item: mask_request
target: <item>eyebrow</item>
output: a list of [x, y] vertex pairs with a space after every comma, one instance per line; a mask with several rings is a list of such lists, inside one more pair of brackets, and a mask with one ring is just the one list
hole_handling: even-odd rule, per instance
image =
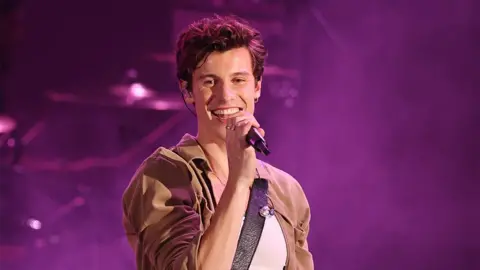
[[[250, 74], [250, 73], [246, 71], [242, 71], [240, 72], [236, 72], [230, 75], [230, 77], [241, 76], [249, 76]], [[202, 79], [210, 77], [214, 78], [218, 78], [218, 76], [214, 74], [210, 73], [205, 73], [207, 74], [201, 74], [199, 77], [199, 79]]]
[[201, 75], [197, 78], [202, 79], [208, 78], [211, 77], [215, 78], [219, 77], [214, 74], [210, 74], [210, 73], [208, 74], [199, 74]]
[[231, 75], [232, 77], [239, 76], [249, 76], [250, 74], [250, 73], [246, 71], [242, 71], [240, 72], [236, 72]]

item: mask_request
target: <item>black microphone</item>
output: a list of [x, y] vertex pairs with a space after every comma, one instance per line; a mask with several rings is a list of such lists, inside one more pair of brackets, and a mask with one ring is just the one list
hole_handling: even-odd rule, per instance
[[267, 143], [266, 141], [260, 133], [257, 128], [253, 127], [251, 127], [251, 128], [247, 134], [246, 139], [247, 143], [253, 147], [256, 151], [261, 153], [265, 155], [266, 156], [270, 154], [270, 149], [269, 151]]

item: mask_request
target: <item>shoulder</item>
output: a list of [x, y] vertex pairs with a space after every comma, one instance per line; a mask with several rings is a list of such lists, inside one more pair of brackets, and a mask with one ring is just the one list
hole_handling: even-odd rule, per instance
[[[138, 196], [144, 196], [150, 193], [172, 194], [173, 190], [183, 189], [191, 187], [191, 173], [186, 162], [179, 156], [167, 148], [160, 147], [144, 160], [135, 172], [123, 194], [124, 202], [127, 202]], [[186, 192], [190, 198], [190, 192]]]
[[179, 181], [183, 180], [189, 176], [189, 171], [187, 163], [184, 159], [169, 149], [162, 147], [160, 147], [146, 159], [143, 162], [138, 169], [136, 175], [140, 174], [155, 178], [156, 179], [164, 181], [170, 180], [170, 178], [174, 178]]
[[196, 205], [196, 199], [195, 192], [191, 184], [191, 174], [187, 164], [184, 160], [168, 149], [161, 147], [144, 160], [138, 168], [131, 179], [122, 196], [123, 222], [127, 234], [136, 234], [150, 225], [159, 222], [168, 215], [170, 221], [173, 219], [181, 218], [189, 213], [192, 213]]
[[268, 174], [266, 177], [270, 178], [271, 188], [272, 194], [275, 198], [277, 200], [283, 204], [287, 208], [291, 211], [308, 211], [309, 207], [308, 200], [302, 187], [295, 177], [288, 173], [272, 165], [265, 162], [262, 162]]
[[274, 206], [276, 210], [281, 210], [280, 214], [289, 221], [289, 223], [293, 225], [296, 230], [300, 232], [308, 232], [311, 214], [309, 202], [301, 185], [292, 175], [272, 165], [265, 163], [264, 165], [267, 171], [269, 172], [271, 181], [271, 188], [269, 189], [272, 201], [274, 201]]
[[293, 192], [296, 194], [299, 193], [299, 195], [303, 195], [304, 197], [304, 192], [302, 187], [295, 177], [288, 173], [268, 163], [262, 161], [262, 162], [265, 167], [267, 171], [272, 177], [271, 181], [274, 185], [279, 187], [282, 191], [286, 191]]

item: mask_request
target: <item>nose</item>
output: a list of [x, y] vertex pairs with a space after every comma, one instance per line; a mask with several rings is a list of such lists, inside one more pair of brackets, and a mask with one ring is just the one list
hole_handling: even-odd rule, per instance
[[224, 84], [223, 83], [220, 87], [219, 85], [219, 97], [223, 98], [222, 99], [227, 101], [230, 100], [234, 99], [235, 95], [235, 93], [228, 85]]

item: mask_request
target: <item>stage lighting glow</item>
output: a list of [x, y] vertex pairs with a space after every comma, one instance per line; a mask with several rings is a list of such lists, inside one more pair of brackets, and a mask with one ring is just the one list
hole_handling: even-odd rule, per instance
[[42, 224], [39, 220], [32, 218], [31, 218], [27, 220], [27, 224], [31, 229], [36, 230], [40, 230], [42, 228]]

